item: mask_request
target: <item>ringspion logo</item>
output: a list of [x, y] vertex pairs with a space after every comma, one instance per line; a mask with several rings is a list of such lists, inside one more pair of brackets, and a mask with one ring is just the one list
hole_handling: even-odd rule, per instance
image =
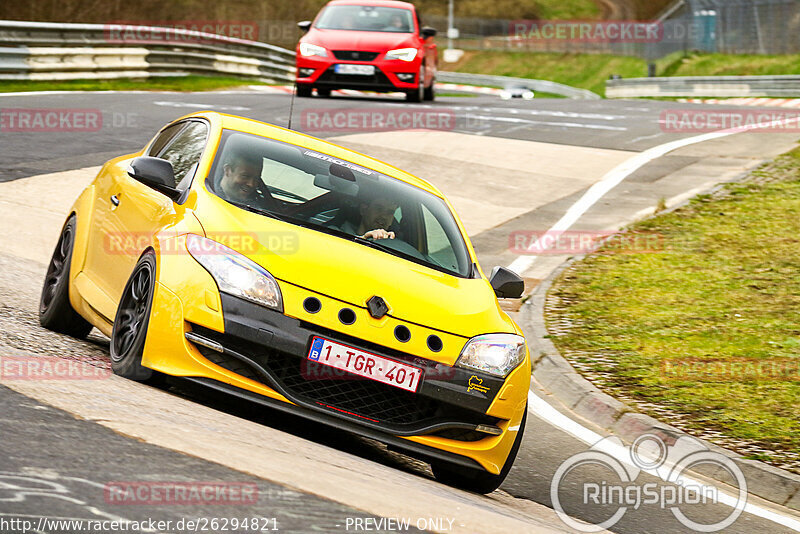
[[[731, 458], [711, 450], [699, 440], [688, 436], [683, 436], [669, 443], [657, 435], [644, 433], [628, 447], [616, 436], [604, 438], [587, 450], [571, 456], [558, 467], [551, 481], [550, 494], [554, 509], [561, 520], [572, 529], [581, 532], [600, 532], [611, 528], [621, 520], [628, 510], [637, 510], [642, 507], [655, 507], [669, 510], [680, 524], [696, 532], [717, 532], [730, 526], [739, 518], [747, 502], [747, 483], [741, 470]], [[704, 483], [691, 475], [690, 470], [699, 466], [706, 466], [726, 472], [730, 477], [735, 499], [724, 517], [695, 518], [697, 507], [720, 503], [720, 490], [715, 486]], [[570, 515], [561, 499], [568, 492], [582, 497], [580, 506], [584, 511], [588, 507], [597, 512], [596, 519], [591, 523], [576, 520]], [[639, 479], [643, 472], [659, 478], [660, 482]]]

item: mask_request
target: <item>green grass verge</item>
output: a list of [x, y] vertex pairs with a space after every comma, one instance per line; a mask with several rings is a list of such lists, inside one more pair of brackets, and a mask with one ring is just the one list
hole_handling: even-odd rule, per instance
[[550, 20], [590, 20], [599, 18], [600, 14], [600, 10], [597, 3], [592, 0], [537, 0], [536, 4], [538, 8], [540, 18]]
[[800, 302], [800, 277], [797, 272], [800, 255], [800, 147], [754, 172], [746, 181], [724, 187], [719, 194], [699, 197], [688, 206], [634, 225], [631, 231], [658, 235], [659, 251], [648, 253], [596, 252], [567, 270], [552, 288], [548, 301], [547, 319], [554, 343], [571, 363], [605, 391], [639, 405], [642, 410], [735, 449], [745, 455], [800, 472]]
[[0, 92], [45, 91], [105, 91], [128, 91], [132, 90], [155, 91], [202, 91], [215, 90], [247, 85], [265, 85], [265, 83], [253, 80], [231, 77], [186, 76], [184, 77], [158, 77], [143, 79], [87, 80], [55, 81], [0, 81]]
[[611, 74], [619, 74], [625, 77], [634, 77], [646, 75], [646, 63], [641, 59], [621, 56], [578, 54], [513, 52], [484, 52], [466, 51], [463, 58], [458, 63], [441, 65], [443, 69], [474, 73], [550, 80], [572, 86], [588, 89], [602, 95], [605, 89], [605, 82]]
[[[446, 70], [486, 74], [544, 79], [590, 90], [603, 95], [606, 81], [613, 73], [626, 78], [647, 76], [647, 64], [645, 60], [633, 57], [595, 54], [534, 53], [522, 52], [467, 51], [458, 63], [442, 66]], [[684, 57], [682, 51], [656, 61], [657, 75], [662, 76], [762, 75], [800, 74], [800, 54], [773, 56], [706, 54], [692, 54]]]

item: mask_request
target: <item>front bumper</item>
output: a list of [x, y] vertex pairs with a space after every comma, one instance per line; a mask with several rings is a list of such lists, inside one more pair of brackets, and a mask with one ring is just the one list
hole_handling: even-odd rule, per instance
[[[222, 294], [221, 299], [225, 328], [225, 334], [195, 324], [184, 336], [210, 361], [232, 372], [268, 386], [296, 405], [383, 432], [398, 436], [434, 435], [462, 441], [475, 441], [503, 433], [496, 418], [485, 414], [503, 384], [503, 379], [480, 374], [481, 391], [470, 390], [470, 380], [476, 373], [408, 355], [300, 321], [241, 299]], [[314, 336], [319, 336], [422, 368], [424, 376], [416, 394], [393, 386], [358, 377], [345, 372], [334, 372], [328, 367], [306, 358]]]
[[[303, 417], [376, 439], [425, 460], [437, 459], [498, 474], [514, 442], [525, 407], [530, 379], [529, 358], [504, 380], [451, 367], [453, 358], [443, 357], [443, 364], [426, 358], [427, 347], [416, 347], [417, 356], [400, 352], [404, 347], [386, 348], [395, 324], [403, 324], [390, 317], [370, 326], [360, 319], [361, 328], [348, 327], [358, 338], [331, 329], [339, 324], [336, 314], [342, 303], [305, 289], [286, 284], [282, 285], [286, 315], [220, 293], [210, 275], [187, 254], [158, 254], [159, 273], [142, 361], [142, 365], [173, 376], [181, 376]], [[311, 340], [316, 335], [423, 368], [426, 374], [416, 394], [368, 380], [321, 380], [306, 363]], [[323, 301], [323, 311], [314, 315], [304, 312], [301, 303], [311, 295]], [[455, 350], [463, 341], [439, 331], [447, 350]], [[436, 331], [409, 324], [422, 346], [427, 335]], [[479, 388], [471, 388], [472, 376], [484, 380]], [[389, 392], [371, 387], [376, 385], [393, 389]], [[304, 368], [314, 380], [304, 380]], [[488, 432], [478, 430], [478, 425], [487, 425]], [[363, 340], [381, 340], [381, 345]], [[358, 315], [367, 312], [356, 308]]]
[[[401, 91], [417, 89], [421, 60], [417, 59], [409, 62], [398, 60], [388, 60], [382, 59], [385, 54], [380, 54], [377, 59], [370, 61], [357, 61], [339, 60], [332, 56], [326, 57], [313, 56], [309, 57], [304, 57], [298, 54], [296, 62], [297, 70], [297, 83], [310, 85], [318, 88], [333, 89], [346, 89], [384, 91]], [[344, 63], [371, 65], [375, 66], [375, 74], [367, 76], [337, 74], [334, 69], [336, 64]], [[406, 81], [401, 80], [398, 75], [412, 76]]]

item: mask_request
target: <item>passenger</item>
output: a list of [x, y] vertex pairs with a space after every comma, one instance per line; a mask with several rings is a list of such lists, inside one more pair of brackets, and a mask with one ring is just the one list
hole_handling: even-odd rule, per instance
[[387, 31], [402, 32], [407, 31], [407, 27], [402, 18], [399, 14], [393, 14], [390, 19], [389, 24], [385, 29]]

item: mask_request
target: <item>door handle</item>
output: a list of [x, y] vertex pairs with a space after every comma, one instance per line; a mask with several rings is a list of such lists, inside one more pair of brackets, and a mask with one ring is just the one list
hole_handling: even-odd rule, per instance
[[110, 198], [111, 202], [115, 207], [120, 205], [120, 200], [118, 196], [116, 195], [112, 195]]

